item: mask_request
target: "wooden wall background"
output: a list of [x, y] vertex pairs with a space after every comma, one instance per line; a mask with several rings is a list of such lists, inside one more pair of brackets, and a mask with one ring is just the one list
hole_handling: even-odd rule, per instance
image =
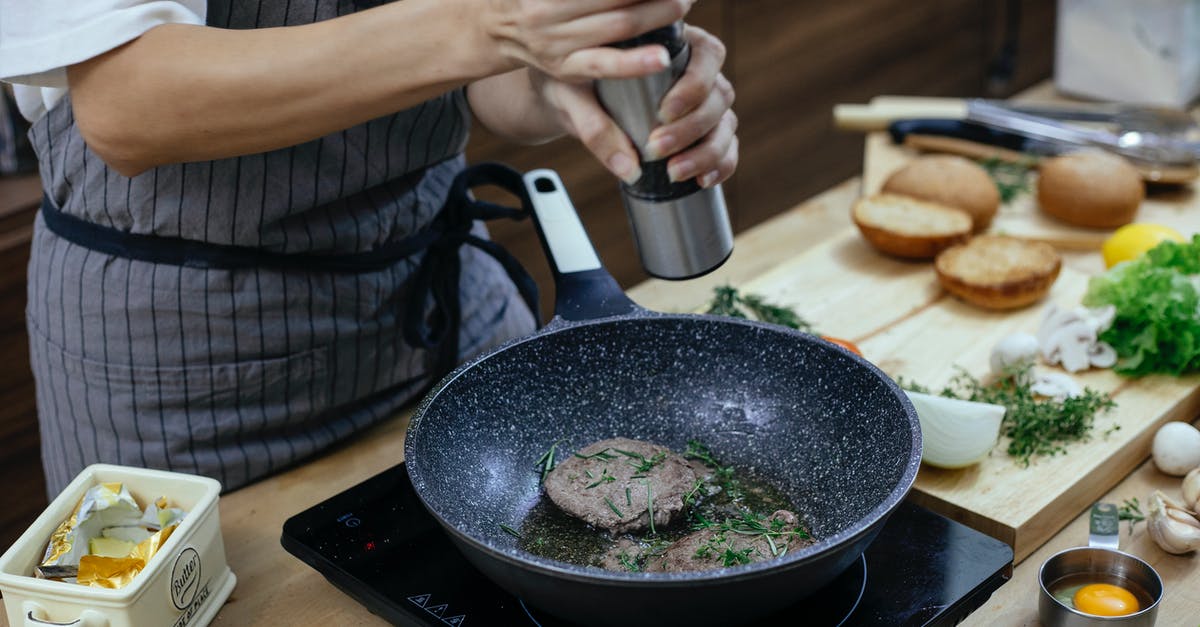
[[[823, 2], [818, 0], [700, 0], [688, 20], [720, 36], [730, 50], [725, 70], [739, 94], [734, 107], [740, 118], [741, 161], [738, 172], [724, 188], [736, 232], [752, 226], [853, 175], [861, 169], [862, 137], [833, 129], [831, 107], [838, 102], [864, 102], [878, 94], [949, 96], [1005, 96], [1051, 76], [1055, 3], [1039, 0], [960, 0]], [[0, 350], [6, 364], [0, 368], [0, 478], [5, 486], [5, 507], [0, 508], [0, 551], [10, 545], [46, 504], [23, 319], [29, 224], [40, 193], [28, 180], [0, 180]], [[569, 138], [534, 147], [511, 146], [477, 127], [467, 154], [472, 161], [499, 160], [523, 170], [547, 166], [559, 171], [607, 267], [627, 287], [646, 278], [637, 260], [615, 180]], [[548, 312], [552, 296], [549, 272], [529, 223], [492, 223], [493, 237], [516, 253], [542, 286], [543, 309]], [[1011, 80], [993, 85], [988, 70], [1002, 46], [1004, 18], [1011, 2], [1020, 8], [1018, 51]]]

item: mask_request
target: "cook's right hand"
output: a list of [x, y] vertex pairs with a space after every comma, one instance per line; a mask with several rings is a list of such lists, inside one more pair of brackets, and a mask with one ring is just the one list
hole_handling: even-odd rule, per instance
[[669, 58], [663, 46], [651, 45], [628, 49], [611, 48], [606, 45], [629, 39], [683, 19], [695, 0], [490, 0], [482, 16], [482, 25], [486, 35], [497, 45], [501, 54], [513, 64], [533, 67], [557, 79], [569, 82], [580, 82], [601, 78], [626, 78], [642, 76], [660, 71], [669, 65]]

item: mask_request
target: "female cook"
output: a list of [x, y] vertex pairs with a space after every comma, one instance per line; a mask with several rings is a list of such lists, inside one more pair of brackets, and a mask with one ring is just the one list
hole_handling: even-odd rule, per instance
[[[454, 222], [435, 219], [463, 162], [470, 116], [509, 139], [537, 143], [566, 132], [578, 138], [615, 174], [629, 181], [639, 176], [636, 152], [591, 95], [590, 79], [644, 75], [662, 70], [669, 60], [660, 46], [620, 50], [603, 46], [679, 20], [692, 0], [407, 0], [382, 5], [376, 0], [55, 0], [41, 3], [5, 2], [0, 8], [0, 77], [15, 84], [20, 109], [30, 119], [47, 197], [36, 224], [29, 270], [28, 322], [48, 489], [57, 493], [85, 465], [100, 461], [206, 474], [233, 489], [295, 462], [383, 419], [430, 382], [435, 351], [450, 346], [459, 359], [533, 329], [533, 317], [487, 244], [459, 247], [469, 231], [482, 237], [483, 225], [467, 223], [447, 241]], [[663, 101], [654, 149], [667, 156], [673, 178], [713, 185], [732, 173], [737, 155], [731, 86], [719, 73], [724, 48], [709, 34], [689, 28], [694, 53], [687, 74]], [[455, 286], [421, 265], [436, 252], [441, 266], [462, 264]], [[428, 290], [456, 303], [434, 311]], [[405, 304], [417, 313], [402, 321]]]

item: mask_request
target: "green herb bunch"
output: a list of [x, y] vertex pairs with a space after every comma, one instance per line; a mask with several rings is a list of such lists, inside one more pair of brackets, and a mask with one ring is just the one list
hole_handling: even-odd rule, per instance
[[812, 326], [793, 310], [784, 306], [769, 303], [762, 297], [758, 295], [739, 293], [737, 289], [730, 286], [714, 287], [714, 296], [705, 313], [744, 319], [751, 319], [787, 327], [814, 334]]

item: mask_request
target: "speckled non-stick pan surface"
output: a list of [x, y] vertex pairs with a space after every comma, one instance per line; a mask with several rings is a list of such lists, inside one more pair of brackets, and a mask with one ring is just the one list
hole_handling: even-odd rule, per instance
[[[676, 623], [665, 615], [716, 625], [760, 613], [759, 608], [787, 606], [824, 584], [856, 559], [913, 483], [920, 460], [920, 433], [915, 412], [895, 384], [868, 362], [813, 336], [761, 323], [705, 316], [638, 313], [584, 322], [557, 321], [537, 334], [507, 345], [456, 370], [428, 395], [414, 417], [405, 446], [408, 471], [419, 496], [472, 561], [506, 588], [566, 618], [597, 624]], [[719, 459], [765, 477], [789, 494], [818, 543], [780, 559], [706, 572], [673, 574], [619, 573], [553, 561], [520, 551], [500, 524], [516, 528], [542, 495], [535, 461], [556, 440], [563, 456], [593, 441], [619, 436], [648, 440], [682, 450], [693, 437], [708, 444]], [[602, 607], [628, 602], [643, 613], [600, 615]], [[723, 611], [724, 606], [750, 608], [750, 613]], [[647, 616], [657, 599], [666, 604]]]

